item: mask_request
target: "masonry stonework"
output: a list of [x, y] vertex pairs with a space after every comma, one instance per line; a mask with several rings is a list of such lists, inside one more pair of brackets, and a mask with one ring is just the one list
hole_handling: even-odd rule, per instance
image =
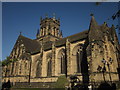
[[[55, 18], [56, 17], [50, 18], [47, 17], [43, 19], [41, 18], [40, 26], [41, 24], [41, 26], [37, 33], [36, 38], [37, 39], [30, 39], [20, 34], [10, 55], [11, 60], [17, 59], [16, 61], [12, 61], [10, 64], [3, 66], [2, 74], [3, 78], [3, 82], [7, 82], [9, 80], [14, 83], [21, 82], [52, 82], [56, 82], [59, 76], [64, 75], [65, 75], [68, 80], [71, 75], [76, 75], [80, 80], [83, 83], [91, 83], [95, 82], [99, 83], [104, 81], [113, 82], [119, 81], [120, 79], [118, 71], [120, 59], [119, 55], [120, 50], [120, 46], [118, 40], [115, 30], [114, 26], [112, 24], [112, 27], [108, 27], [106, 23], [100, 25], [99, 26], [95, 20], [94, 16], [92, 16], [90, 23], [89, 29], [71, 36], [70, 36], [63, 38], [62, 33], [60, 29], [60, 20]], [[105, 69], [104, 71], [103, 73], [103, 69]]]

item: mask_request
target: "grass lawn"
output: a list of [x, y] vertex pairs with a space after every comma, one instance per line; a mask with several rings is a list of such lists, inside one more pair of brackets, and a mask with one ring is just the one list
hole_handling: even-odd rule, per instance
[[44, 89], [36, 88], [13, 88], [10, 90], [42, 90]]
[[10, 90], [57, 90], [55, 89], [60, 90], [66, 90], [63, 88], [14, 88]]

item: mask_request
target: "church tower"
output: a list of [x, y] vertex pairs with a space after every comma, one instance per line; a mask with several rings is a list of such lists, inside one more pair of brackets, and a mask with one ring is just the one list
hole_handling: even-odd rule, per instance
[[62, 39], [62, 31], [60, 29], [60, 19], [56, 19], [55, 15], [54, 14], [52, 18], [48, 18], [47, 14], [46, 17], [43, 19], [41, 16], [40, 23], [40, 31], [39, 29], [36, 36], [38, 41], [45, 41], [43, 42], [51, 41], [55, 41], [60, 39], [61, 37]]

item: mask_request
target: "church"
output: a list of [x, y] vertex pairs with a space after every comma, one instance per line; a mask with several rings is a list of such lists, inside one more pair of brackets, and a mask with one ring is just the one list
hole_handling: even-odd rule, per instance
[[34, 86], [35, 86], [35, 82], [37, 84], [42, 83], [46, 85], [40, 86], [44, 88], [49, 87], [49, 85], [44, 83], [53, 83], [57, 82], [57, 81], [60, 76], [65, 76], [69, 82], [70, 76], [75, 75], [79, 79], [81, 83], [94, 84], [98, 84], [105, 81], [110, 82], [118, 82], [120, 79], [120, 74], [119, 70], [120, 66], [120, 46], [116, 32], [114, 25], [113, 24], [110, 28], [105, 21], [102, 25], [98, 25], [96, 21], [94, 16], [91, 16], [90, 24], [88, 28], [88, 30], [84, 30], [84, 31], [67, 37], [63, 37], [62, 31], [60, 29], [60, 19], [58, 19], [54, 17], [51, 18], [47, 16], [45, 18], [41, 18], [40, 21], [40, 27], [36, 35], [36, 39], [31, 39], [26, 37], [21, 34], [18, 37], [9, 57], [11, 61], [9, 64], [3, 66], [2, 70], [3, 82], [7, 82], [9, 80], [15, 85], [22, 83], [29, 83]]

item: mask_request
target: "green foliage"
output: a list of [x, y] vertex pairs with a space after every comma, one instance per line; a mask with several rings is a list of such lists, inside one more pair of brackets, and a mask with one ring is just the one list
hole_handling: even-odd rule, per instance
[[12, 60], [12, 62], [16, 62], [18, 59], [17, 60], [16, 58]]
[[18, 60], [16, 59], [11, 59], [10, 57], [6, 57], [6, 59], [2, 61], [0, 62], [2, 62], [2, 66], [5, 66], [12, 62], [14, 62]]
[[68, 81], [65, 75], [59, 77], [58, 78], [57, 82], [56, 82], [54, 87], [57, 88], [65, 88], [66, 84], [67, 86], [69, 82]]
[[1, 66], [2, 62], [0, 59], [0, 64]]
[[2, 65], [2, 61], [0, 59], [0, 68]]

